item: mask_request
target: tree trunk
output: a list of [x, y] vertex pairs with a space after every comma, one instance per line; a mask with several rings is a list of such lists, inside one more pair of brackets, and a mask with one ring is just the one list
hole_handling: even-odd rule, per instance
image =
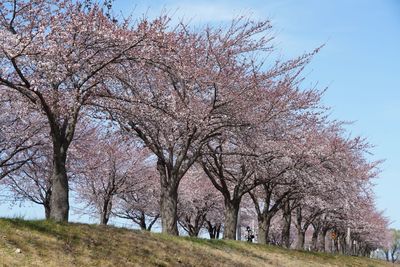
[[323, 228], [323, 230], [322, 228], [318, 235], [318, 251], [323, 252], [325, 252], [325, 241], [326, 235], [328, 231], [328, 229], [327, 228]]
[[194, 237], [198, 237], [200, 231], [204, 224], [205, 220], [205, 214], [200, 210], [198, 210], [194, 219], [194, 224], [192, 224], [190, 216], [185, 216], [184, 220], [185, 220], [187, 227], [187, 229], [189, 236]]
[[104, 212], [102, 212], [100, 216], [100, 225], [107, 225], [109, 219], [106, 213]]
[[219, 224], [215, 226], [215, 239], [219, 239], [220, 237], [221, 228], [221, 224]]
[[207, 227], [207, 228], [209, 235], [210, 240], [211, 239], [215, 239], [215, 234], [214, 227], [211, 228]]
[[221, 224], [217, 223], [214, 226], [210, 221], [206, 221], [207, 225], [207, 231], [208, 229], [210, 239], [218, 239], [219, 237], [221, 226]]
[[188, 235], [191, 237], [197, 237], [197, 233], [195, 231], [191, 230], [189, 230]]
[[193, 227], [192, 229], [191, 227], [188, 233], [190, 237], [198, 237], [199, 232], [200, 230], [199, 228]]
[[318, 247], [318, 243], [317, 245], [318, 240], [318, 236], [320, 231], [319, 227], [314, 227], [314, 230], [312, 235], [311, 246], [311, 250], [313, 251], [317, 251]]
[[157, 169], [160, 175], [160, 183], [161, 187], [160, 198], [160, 212], [162, 229], [162, 233], [166, 233], [172, 235], [178, 236], [179, 235], [177, 223], [178, 223], [177, 212], [178, 192], [178, 188], [180, 179], [174, 171], [167, 167], [164, 161], [159, 158], [157, 162]]
[[100, 216], [100, 224], [103, 225], [107, 225], [108, 222], [110, 217], [112, 206], [112, 202], [111, 198], [108, 198], [104, 201]]
[[368, 247], [366, 250], [366, 255], [365, 256], [369, 258], [371, 258], [371, 249]]
[[258, 243], [263, 244], [267, 244], [269, 243], [268, 238], [270, 226], [270, 224], [272, 217], [268, 215], [264, 214], [260, 216], [258, 216]]
[[284, 205], [283, 206], [283, 224], [281, 237], [282, 243], [281, 241], [282, 245], [283, 246], [287, 248], [290, 248], [290, 234], [291, 218], [291, 214], [290, 205], [289, 201], [285, 201]]
[[342, 254], [346, 254], [346, 248], [347, 250], [345, 236], [346, 235], [342, 234], [339, 237], [339, 242], [340, 248], [339, 252]]
[[353, 240], [353, 244], [351, 246], [352, 255], [355, 256], [359, 255], [358, 254], [358, 248], [359, 250], [358, 245], [358, 241], [354, 239]]
[[177, 220], [177, 195], [178, 197], [177, 191], [178, 187], [173, 184], [162, 184], [161, 189], [161, 195], [160, 208], [162, 227], [162, 232], [173, 235], [178, 235]]
[[[151, 231], [153, 225], [155, 224], [159, 217], [159, 214], [157, 214], [150, 222], [145, 230], [150, 231]], [[144, 217], [145, 219], [145, 216]]]
[[267, 232], [265, 228], [264, 221], [260, 221], [259, 219], [258, 224], [258, 243], [261, 244], [267, 244]]
[[100, 218], [100, 225], [107, 225], [107, 224], [109, 220], [109, 213], [108, 215], [107, 211], [103, 211], [102, 213], [101, 211]]
[[60, 148], [53, 144], [54, 148], [53, 161], [53, 167], [51, 179], [52, 183], [52, 192], [50, 202], [51, 203], [50, 218], [51, 219], [57, 222], [67, 222], [69, 214], [69, 188], [67, 175], [66, 170], [66, 151], [62, 152]]
[[385, 254], [386, 261], [390, 262], [389, 255], [389, 251], [388, 250], [384, 250], [384, 254]]
[[45, 213], [45, 218], [46, 220], [50, 219], [51, 208], [49, 203], [45, 203], [44, 205]]
[[339, 245], [338, 238], [337, 236], [334, 240], [333, 252], [336, 253], [340, 252], [339, 251]]
[[304, 248], [305, 236], [305, 230], [303, 230], [302, 225], [302, 211], [301, 207], [297, 207], [296, 210], [296, 223], [295, 225], [297, 229], [297, 236], [296, 249], [301, 250], [305, 249]]
[[144, 217], [143, 212], [141, 218], [139, 218], [139, 223], [140, 221], [139, 225], [141, 230], [147, 230], [147, 224], [146, 226], [145, 215]]
[[224, 233], [223, 238], [225, 239], [229, 239], [236, 240], [237, 219], [238, 218], [239, 206], [240, 201], [231, 201], [225, 200], [225, 216]]
[[393, 249], [392, 247], [392, 250], [390, 254], [391, 254], [391, 262], [394, 263], [397, 261], [398, 257], [399, 256], [396, 256], [397, 251], [398, 253], [398, 249]]
[[207, 229], [209, 234], [210, 239], [215, 239], [216, 226], [215, 225], [214, 227], [210, 221], [206, 221], [207, 225]]
[[51, 195], [52, 191], [51, 186], [45, 191], [45, 196], [43, 201], [43, 205], [45, 210], [45, 219], [48, 220], [50, 219], [51, 209]]
[[305, 231], [301, 230], [303, 229], [298, 229], [297, 232], [297, 238], [296, 249], [301, 250], [305, 249], [304, 248], [305, 240]]

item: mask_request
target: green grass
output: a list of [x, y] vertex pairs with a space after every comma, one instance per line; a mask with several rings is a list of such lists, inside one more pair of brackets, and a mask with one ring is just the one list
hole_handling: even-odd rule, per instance
[[[287, 250], [282, 248], [236, 241], [199, 239], [187, 237], [176, 237], [167, 235], [127, 229], [84, 224], [59, 224], [49, 221], [33, 221], [18, 219], [0, 219], [0, 266], [297, 266], [386, 266], [394, 266], [383, 261], [374, 260], [360, 257], [352, 257], [322, 253]], [[17, 248], [21, 249], [21, 253], [15, 253]]]

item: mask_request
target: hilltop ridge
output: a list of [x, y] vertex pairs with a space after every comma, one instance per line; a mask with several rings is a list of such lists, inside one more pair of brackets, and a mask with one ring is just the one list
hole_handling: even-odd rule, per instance
[[65, 224], [59, 224], [49, 221], [27, 221], [19, 219], [0, 219], [0, 266], [310, 266], [394, 266], [386, 262], [366, 258], [289, 250], [273, 246], [260, 245], [237, 241], [219, 240], [212, 240], [184, 237], [176, 237], [163, 234], [106, 226], [73, 223]]

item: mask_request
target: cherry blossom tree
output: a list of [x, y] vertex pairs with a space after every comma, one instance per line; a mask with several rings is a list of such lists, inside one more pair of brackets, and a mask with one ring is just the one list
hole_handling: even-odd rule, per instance
[[[290, 186], [291, 182], [287, 177], [287, 172], [293, 168], [293, 165], [290, 159], [284, 153], [280, 156], [276, 155], [275, 159], [263, 165], [262, 171], [264, 176], [266, 178], [263, 183], [256, 187], [248, 193], [252, 200], [254, 205], [258, 223], [258, 242], [265, 244], [270, 242], [269, 237], [269, 231], [273, 217], [282, 209], [287, 199], [297, 192]], [[282, 142], [280, 148], [285, 148], [285, 144]]]
[[131, 29], [127, 24], [115, 22], [106, 17], [96, 4], [88, 12], [77, 2], [70, 0], [40, 0], [36, 1], [16, 0], [5, 0], [0, 2], [0, 34], [2, 42], [0, 56], [0, 84], [2, 92], [7, 88], [19, 93], [20, 98], [30, 102], [36, 109], [37, 113], [45, 118], [47, 126], [50, 130], [50, 139], [53, 151], [51, 209], [50, 217], [57, 221], [67, 221], [69, 208], [68, 195], [69, 191], [66, 166], [66, 162], [69, 148], [74, 136], [76, 127], [84, 110], [84, 106], [92, 97], [94, 92], [99, 90], [103, 87], [105, 74], [108, 67], [123, 59], [126, 52], [139, 49], [145, 38], [144, 28]]
[[51, 175], [51, 170], [52, 164], [50, 154], [51, 156], [51, 147], [43, 145], [36, 148], [34, 157], [18, 169], [7, 176], [4, 183], [10, 190], [16, 201], [20, 202], [29, 201], [39, 205], [42, 205], [45, 211], [45, 218], [49, 220], [51, 208], [50, 201], [52, 192]]
[[[367, 163], [363, 155], [370, 146], [361, 138], [347, 139], [342, 138], [343, 130], [340, 123], [335, 122], [330, 124], [322, 120], [315, 124], [303, 123], [306, 127], [297, 129], [297, 138], [289, 138], [286, 147], [281, 141], [281, 154], [286, 156], [275, 159], [269, 170], [265, 171], [265, 175], [273, 175], [273, 169], [280, 168], [285, 171], [274, 179], [269, 179], [262, 185], [249, 192], [256, 209], [259, 225], [259, 239], [261, 243], [268, 239], [264, 229], [268, 231], [270, 224], [266, 223], [281, 209], [283, 218], [282, 232], [280, 244], [289, 247], [291, 243], [290, 233], [292, 224], [297, 228], [296, 248], [304, 249], [305, 234], [311, 223], [314, 227], [312, 246], [316, 250], [318, 236], [321, 232], [320, 242], [324, 242], [327, 231], [335, 227], [325, 220], [337, 216], [342, 218], [350, 209], [350, 203], [368, 186], [370, 179], [376, 177], [376, 167], [379, 162]], [[286, 131], [286, 136], [291, 136], [290, 131]], [[279, 162], [286, 158], [284, 165]], [[340, 246], [345, 249], [345, 243]], [[342, 243], [344, 238], [339, 239]], [[263, 165], [264, 168], [269, 165]]]
[[[152, 228], [159, 218], [160, 217], [159, 206], [159, 193], [160, 192], [148, 187], [148, 182], [145, 186], [137, 189], [139, 191], [134, 191], [131, 189], [127, 192], [117, 195], [115, 209], [112, 214], [120, 218], [127, 219], [131, 221], [135, 224], [139, 226], [141, 230], [151, 231]], [[158, 186], [158, 184], [154, 184], [154, 186]], [[148, 202], [149, 199], [152, 202]]]
[[161, 215], [163, 231], [177, 235], [177, 199], [180, 180], [200, 155], [203, 146], [211, 138], [220, 134], [226, 128], [244, 124], [243, 117], [237, 116], [239, 107], [246, 108], [246, 99], [253, 96], [249, 86], [236, 86], [245, 82], [244, 74], [249, 68], [249, 54], [266, 48], [268, 36], [255, 39], [255, 35], [265, 34], [270, 27], [268, 22], [256, 23], [242, 19], [234, 22], [228, 29], [216, 29], [208, 28], [194, 32], [182, 24], [172, 32], [160, 31], [149, 52], [150, 58], [145, 59], [142, 65], [138, 66], [127, 64], [116, 70], [116, 79], [123, 90], [110, 92], [108, 97], [111, 101], [102, 104], [108, 107], [113, 118], [119, 121], [126, 130], [142, 139], [145, 144], [157, 156], [157, 168], [160, 174], [161, 190]]
[[211, 234], [215, 236], [219, 229], [214, 229], [211, 222], [212, 212], [216, 213], [220, 213], [222, 200], [220, 195], [209, 180], [204, 174], [200, 168], [193, 168], [187, 172], [183, 178], [178, 191], [178, 224], [191, 236], [196, 238], [199, 234], [201, 229], [205, 227], [205, 224], [208, 218], [209, 227]]
[[36, 138], [42, 131], [43, 123], [35, 117], [38, 114], [29, 109], [29, 105], [22, 101], [11, 101], [16, 96], [11, 92], [7, 91], [0, 94], [0, 122], [1, 126], [0, 133], [0, 180], [17, 171], [26, 164], [32, 161], [36, 157], [37, 149], [42, 143], [41, 138]]
[[[371, 180], [377, 176], [378, 172], [377, 167], [381, 161], [373, 162], [366, 161], [364, 155], [371, 146], [360, 138], [346, 139], [342, 138], [336, 134], [330, 128], [330, 135], [326, 136], [328, 142], [319, 141], [319, 146], [323, 145], [324, 150], [319, 149], [319, 153], [315, 154], [320, 162], [315, 170], [318, 178], [324, 181], [323, 186], [315, 182], [308, 188], [308, 192], [299, 203], [296, 213], [299, 232], [304, 233], [310, 223], [314, 225], [313, 242], [312, 248], [317, 248], [317, 238], [320, 239], [320, 249], [324, 249], [325, 236], [329, 228], [334, 229], [335, 237], [335, 246], [340, 245], [340, 253], [350, 253], [350, 237], [348, 233], [353, 226], [352, 214], [357, 210], [363, 210], [364, 202], [369, 202], [373, 197], [371, 196], [367, 198], [362, 196], [371, 195]], [[298, 243], [298, 248], [302, 249], [304, 245]], [[297, 240], [305, 242], [301, 238]], [[321, 236], [318, 235], [321, 230]], [[303, 218], [305, 221], [301, 222]]]
[[139, 157], [137, 162], [135, 166], [131, 166], [133, 169], [126, 186], [124, 190], [116, 196], [113, 214], [117, 217], [130, 220], [144, 230], [150, 231], [155, 223], [157, 222], [160, 216], [160, 207], [159, 203], [160, 197], [160, 192], [159, 175], [155, 168], [153, 160], [150, 158], [143, 158], [144, 155], [148, 156], [147, 152]]
[[[136, 143], [115, 132], [108, 132], [101, 128], [94, 128], [91, 134], [87, 136], [85, 141], [81, 140], [76, 145], [76, 159], [73, 163], [72, 170], [74, 174], [74, 190], [76, 191], [81, 202], [86, 202], [88, 206], [94, 207], [100, 218], [100, 224], [107, 224], [112, 213], [113, 204], [117, 195], [130, 191], [132, 189], [129, 185], [133, 185], [137, 182], [132, 180], [139, 175], [143, 175], [143, 179], [147, 178], [145, 172], [147, 168], [145, 164], [148, 153]], [[92, 149], [88, 150], [89, 145]]]
[[[282, 175], [289, 166], [283, 164], [281, 169], [275, 167], [281, 165], [272, 163], [285, 156], [278, 148], [281, 141], [285, 140], [278, 135], [286, 136], [288, 130], [278, 126], [281, 124], [291, 128], [310, 120], [314, 120], [318, 113], [317, 106], [321, 93], [315, 90], [303, 91], [299, 90], [299, 72], [314, 53], [305, 56], [278, 66], [265, 73], [259, 73], [254, 71], [252, 77], [246, 78], [247, 82], [251, 82], [257, 90], [258, 102], [252, 101], [255, 108], [246, 115], [251, 119], [247, 129], [239, 129], [215, 138], [208, 143], [206, 151], [200, 160], [204, 170], [218, 190], [225, 196], [225, 215], [224, 238], [234, 239], [236, 230], [237, 214], [242, 197], [260, 184], [266, 183]], [[280, 77], [284, 73], [284, 78]], [[308, 111], [303, 113], [304, 109]]]
[[[351, 234], [351, 238], [353, 245], [351, 249], [353, 255], [366, 256], [370, 257], [370, 253], [378, 248], [384, 248], [387, 241], [388, 225], [388, 219], [383, 214], [383, 213], [376, 210], [374, 203], [364, 198], [364, 202], [358, 205], [359, 210], [348, 215], [350, 224]], [[338, 233], [343, 232], [343, 228], [349, 225], [341, 225], [339, 224], [337, 228]], [[340, 251], [336, 246], [335, 251]], [[339, 247], [342, 249], [343, 245]]]
[[389, 262], [395, 263], [396, 262], [400, 259], [400, 231], [395, 229], [390, 229], [385, 239], [387, 241], [383, 248], [384, 256], [385, 254], [385, 259]]
[[218, 206], [208, 212], [205, 219], [205, 227], [207, 230], [209, 234], [210, 239], [219, 239], [220, 235], [223, 230], [224, 215], [222, 211], [223, 209], [223, 202], [221, 201], [215, 201]]
[[[30, 136], [29, 141], [36, 146], [31, 147], [22, 153], [21, 158], [30, 158], [20, 168], [8, 174], [4, 180], [4, 185], [8, 187], [9, 191], [16, 201], [21, 203], [27, 201], [43, 206], [45, 211], [45, 218], [48, 219], [50, 218], [51, 209], [50, 200], [52, 192], [52, 183], [51, 179], [52, 171], [52, 145], [44, 141], [49, 141], [49, 131], [45, 126], [45, 122], [37, 121], [40, 116], [36, 117], [33, 112], [31, 120], [36, 120], [35, 123], [39, 128], [32, 137]], [[84, 146], [94, 146], [88, 142], [88, 135], [93, 134], [93, 127], [88, 121], [85, 125], [89, 128], [81, 127], [78, 128], [74, 137], [74, 145], [71, 147], [69, 156], [66, 163], [69, 171], [68, 176], [70, 183], [74, 176], [71, 166], [71, 162], [78, 163], [77, 158], [76, 148]], [[30, 117], [24, 116], [25, 120]]]

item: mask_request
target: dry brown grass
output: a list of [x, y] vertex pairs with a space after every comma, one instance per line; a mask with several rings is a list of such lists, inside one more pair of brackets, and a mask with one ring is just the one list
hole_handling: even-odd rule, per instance
[[[385, 262], [364, 258], [286, 250], [278, 247], [259, 245], [236, 241], [210, 240], [182, 237], [174, 237], [166, 235], [126, 229], [83, 224], [58, 224], [47, 221], [26, 221], [18, 219], [0, 219], [0, 266], [151, 266], [291, 266], [295, 267], [304, 266], [394, 266]], [[21, 248], [21, 253], [15, 253], [16, 248]]]

